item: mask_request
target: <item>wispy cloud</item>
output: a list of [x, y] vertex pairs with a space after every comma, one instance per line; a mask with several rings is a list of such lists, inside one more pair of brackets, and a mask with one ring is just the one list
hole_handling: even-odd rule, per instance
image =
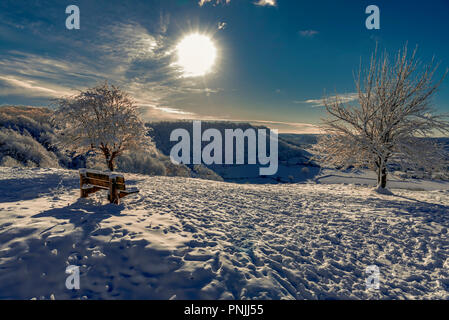
[[74, 93], [74, 89], [83, 86], [87, 83], [94, 83], [106, 75], [89, 63], [85, 63], [81, 61], [71, 61], [69, 64], [66, 60], [33, 54], [14, 51], [5, 51], [0, 56], [0, 81], [3, 83], [0, 95], [5, 96], [19, 96], [23, 98], [30, 97], [47, 97], [50, 99]]
[[160, 44], [156, 36], [149, 34], [147, 30], [140, 25], [135, 23], [120, 23], [101, 29], [98, 35], [103, 40], [101, 44], [97, 45], [96, 49], [100, 50], [110, 58], [116, 58], [123, 63], [129, 62], [135, 59], [155, 56], [158, 47]]
[[301, 30], [298, 32], [302, 37], [311, 38], [313, 37], [319, 33], [317, 30]]
[[276, 0], [259, 0], [256, 2], [254, 2], [255, 5], [260, 6], [276, 6]]
[[259, 120], [251, 120], [250, 123], [254, 124], [265, 125], [273, 129], [277, 129], [281, 133], [287, 133], [308, 134], [319, 134], [323, 133], [322, 129], [318, 126], [313, 124], [294, 122], [273, 121]]
[[63, 95], [68, 95], [74, 92], [72, 92], [63, 87], [57, 86], [51, 84], [24, 79], [11, 76], [0, 76], [0, 82], [3, 82], [2, 89], [0, 89], [0, 94], [9, 95], [23, 95], [25, 94], [31, 97], [50, 97], [54, 98], [59, 97]]
[[[337, 99], [342, 103], [348, 103], [346, 102], [354, 101], [358, 99], [358, 94], [356, 93], [348, 93], [344, 94], [339, 94], [332, 96], [326, 97], [327, 99], [331, 101], [335, 101], [335, 99]], [[324, 106], [324, 98], [320, 98], [322, 99], [310, 99], [303, 101], [294, 101], [294, 103], [301, 104], [299, 103], [304, 103], [312, 105], [314, 107], [320, 107]]]
[[219, 3], [223, 4], [227, 4], [230, 3], [230, 0], [199, 0], [199, 3], [198, 1], [199, 6], [202, 6], [207, 3], [214, 3], [214, 5], [221, 4]]
[[174, 120], [197, 119], [200, 117], [193, 112], [189, 112], [174, 108], [170, 107], [159, 106], [158, 104], [144, 103], [138, 103], [137, 104], [140, 108], [142, 113], [142, 117], [146, 120], [151, 121]]

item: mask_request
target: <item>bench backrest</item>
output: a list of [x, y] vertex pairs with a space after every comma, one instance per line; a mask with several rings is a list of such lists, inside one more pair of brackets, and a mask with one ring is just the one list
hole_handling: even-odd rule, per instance
[[106, 188], [109, 188], [109, 184], [111, 179], [114, 178], [116, 179], [116, 188], [119, 190], [126, 190], [124, 177], [119, 175], [110, 175], [95, 171], [82, 170], [82, 172], [80, 169], [80, 174], [83, 175], [83, 181], [84, 183]]

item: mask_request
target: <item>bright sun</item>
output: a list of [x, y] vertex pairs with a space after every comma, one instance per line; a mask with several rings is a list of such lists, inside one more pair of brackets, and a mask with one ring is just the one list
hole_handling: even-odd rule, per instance
[[202, 76], [210, 72], [214, 64], [216, 57], [216, 49], [214, 44], [208, 36], [195, 33], [196, 34], [191, 34], [182, 39], [176, 48], [178, 53], [178, 59], [177, 63], [183, 70], [185, 77], [191, 77]]

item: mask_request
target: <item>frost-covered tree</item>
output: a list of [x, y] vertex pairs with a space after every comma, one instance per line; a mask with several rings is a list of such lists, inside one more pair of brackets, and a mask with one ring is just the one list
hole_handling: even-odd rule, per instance
[[81, 92], [74, 96], [62, 98], [56, 101], [56, 110], [53, 119], [57, 128], [56, 132], [58, 136], [60, 145], [67, 149], [82, 154], [90, 150], [99, 151], [104, 156], [108, 170], [114, 171], [114, 160], [125, 151], [150, 145], [150, 139], [147, 135], [147, 130], [141, 120], [135, 103], [127, 93], [113, 85], [109, 86], [106, 81], [105, 83]]
[[392, 60], [387, 53], [379, 56], [376, 49], [371, 58], [370, 65], [364, 69], [360, 68], [355, 80], [358, 97], [357, 103], [351, 105], [338, 96], [334, 98], [324, 98], [324, 103], [328, 116], [323, 122], [323, 128], [326, 132], [315, 147], [316, 158], [323, 164], [339, 167], [369, 167], [377, 172], [378, 189], [386, 189], [388, 164], [393, 162], [409, 169], [428, 171], [437, 170], [446, 165], [444, 150], [436, 141], [427, 138], [439, 133], [445, 135], [449, 134], [449, 123], [446, 115], [437, 114], [431, 103], [431, 99], [437, 90], [447, 73], [438, 81], [432, 80], [439, 65], [434, 63], [422, 64], [416, 57], [417, 49], [411, 54], [407, 54], [407, 47], [403, 47]]

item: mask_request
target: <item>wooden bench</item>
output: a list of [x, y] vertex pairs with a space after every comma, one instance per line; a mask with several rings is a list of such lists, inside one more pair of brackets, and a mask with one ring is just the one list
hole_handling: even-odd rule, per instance
[[108, 199], [111, 203], [120, 204], [120, 199], [130, 194], [140, 192], [137, 188], [126, 189], [124, 176], [113, 172], [103, 172], [95, 170], [85, 169], [79, 169], [80, 177], [80, 198], [87, 198], [89, 194], [94, 193], [100, 190], [108, 190]]

